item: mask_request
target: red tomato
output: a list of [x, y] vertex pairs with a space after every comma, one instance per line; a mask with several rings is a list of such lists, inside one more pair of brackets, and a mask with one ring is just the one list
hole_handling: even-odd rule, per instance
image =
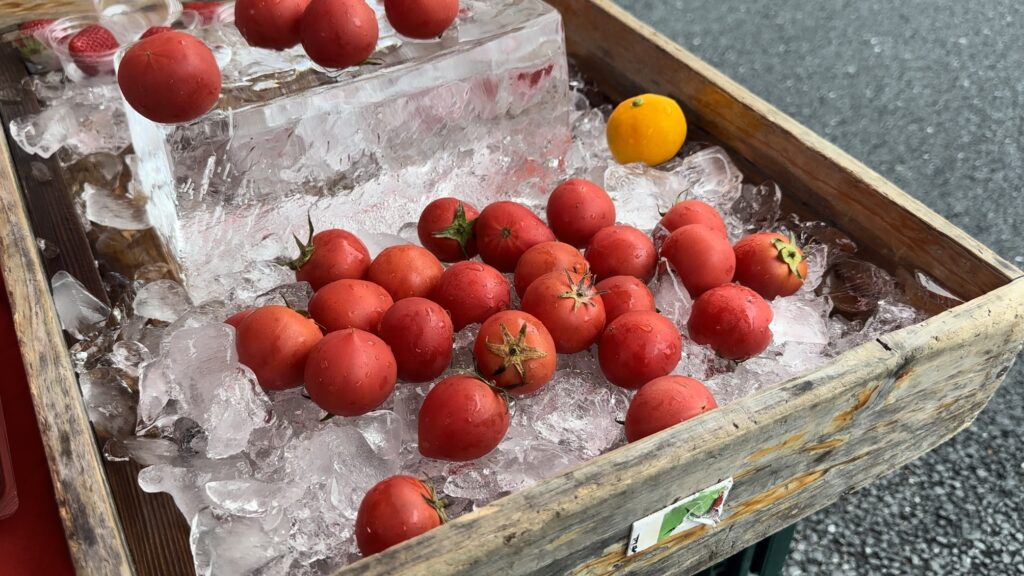
[[440, 198], [427, 205], [422, 212], [417, 225], [417, 232], [421, 244], [444, 262], [455, 262], [471, 258], [477, 254], [476, 242], [474, 235], [474, 222], [479, 213], [475, 207], [455, 198]]
[[299, 44], [302, 16], [311, 0], [236, 0], [234, 8], [234, 22], [240, 33], [250, 46], [279, 50], [290, 48]]
[[198, 118], [214, 107], [220, 95], [221, 85], [221, 74], [213, 53], [201, 40], [185, 32], [171, 31], [140, 40], [126, 51], [120, 63], [117, 74], [118, 84], [125, 99], [139, 114], [155, 122], [166, 123], [186, 122]]
[[389, 477], [373, 486], [362, 499], [355, 522], [355, 535], [358, 548], [363, 556], [369, 556], [435, 528], [447, 521], [442, 502], [436, 498], [431, 488], [421, 481], [411, 476], [398, 475]]
[[397, 363], [399, 379], [410, 382], [424, 382], [432, 380], [441, 375], [451, 362], [453, 350], [453, 328], [451, 320], [445, 310], [436, 303], [426, 299], [414, 297], [401, 300], [389, 309], [381, 321], [379, 332], [380, 336], [391, 348]]
[[315, 234], [310, 221], [310, 237], [301, 249], [300, 256], [289, 264], [296, 272], [296, 281], [307, 281], [315, 291], [330, 283], [342, 279], [361, 279], [365, 276], [371, 261], [367, 247], [353, 233], [339, 229], [328, 229]]
[[328, 333], [348, 328], [355, 328], [377, 334], [378, 327], [386, 312], [394, 303], [392, 298], [385, 289], [371, 282], [353, 279], [344, 279], [335, 281], [319, 289], [309, 301], [308, 310], [312, 318]]
[[525, 251], [534, 245], [555, 240], [554, 235], [544, 222], [523, 205], [512, 202], [504, 201], [491, 204], [482, 211], [475, 224], [475, 232], [478, 250], [483, 261], [504, 273], [513, 272], [519, 259]]
[[379, 35], [376, 13], [364, 0], [312, 0], [304, 12], [300, 28], [300, 39], [305, 52], [315, 63], [326, 68], [344, 68], [362, 63], [375, 51]]
[[589, 348], [597, 339], [605, 327], [606, 315], [602, 297], [597, 294], [592, 275], [586, 269], [582, 274], [564, 271], [545, 274], [531, 284], [522, 301], [522, 310], [538, 318], [548, 330], [554, 340], [556, 351], [560, 353], [575, 353]]
[[466, 375], [453, 375], [444, 379], [432, 388], [425, 398], [418, 414], [418, 445], [420, 453], [425, 457], [453, 461], [467, 461], [483, 457], [497, 447], [508, 431], [510, 419], [507, 403], [501, 392], [478, 378]]
[[558, 239], [576, 247], [584, 247], [599, 230], [615, 224], [616, 210], [612, 200], [605, 190], [593, 182], [583, 179], [571, 179], [561, 183], [552, 193], [547, 202], [547, 217], [549, 225]]
[[459, 0], [385, 0], [384, 4], [386, 16], [392, 27], [400, 34], [409, 38], [422, 39], [430, 39], [440, 36], [454, 21], [459, 11]]
[[522, 297], [526, 294], [527, 289], [534, 281], [542, 276], [551, 272], [560, 272], [577, 270], [581, 271], [587, 269], [588, 265], [582, 254], [574, 247], [561, 242], [543, 242], [526, 250], [516, 265], [514, 281], [517, 294]]
[[798, 291], [801, 287], [807, 274], [807, 263], [801, 250], [792, 239], [776, 233], [763, 232], [748, 236], [740, 240], [734, 247], [736, 266], [734, 280], [756, 291], [763, 297], [770, 300], [780, 296], [788, 296]]
[[671, 265], [691, 296], [695, 299], [708, 290], [730, 282], [736, 270], [735, 256], [727, 239], [714, 230], [702, 225], [689, 225], [675, 230], [665, 241], [661, 249], [661, 254]]
[[410, 244], [387, 247], [373, 260], [367, 272], [367, 279], [385, 288], [395, 301], [414, 296], [429, 297], [440, 279], [445, 268], [434, 255], [424, 248]]
[[597, 282], [596, 287], [604, 304], [607, 323], [611, 322], [626, 312], [635, 311], [656, 311], [655, 297], [644, 283], [635, 277], [631, 276], [614, 276]]
[[239, 360], [253, 371], [264, 390], [279, 390], [301, 386], [303, 382], [303, 372], [309, 353], [324, 336], [314, 322], [291, 309], [283, 306], [271, 305], [253, 311], [236, 327], [236, 344]]
[[484, 377], [491, 379], [511, 394], [524, 395], [537, 390], [553, 378], [557, 361], [555, 344], [548, 330], [536, 317], [522, 311], [504, 311], [493, 315], [483, 323], [474, 344], [474, 355], [478, 369]]
[[237, 330], [243, 320], [253, 313], [257, 308], [248, 308], [234, 314], [226, 319], [224, 322], [229, 325], [233, 326]]
[[712, 393], [700, 382], [686, 376], [670, 375], [657, 378], [643, 385], [631, 401], [625, 419], [625, 433], [628, 441], [633, 442], [718, 407]]
[[681, 360], [682, 340], [680, 333], [670, 320], [655, 312], [637, 311], [625, 313], [607, 326], [599, 341], [598, 358], [602, 371], [609, 381], [622, 388], [635, 389], [655, 378], [669, 374]]
[[660, 224], [670, 233], [682, 227], [694, 224], [703, 225], [719, 233], [724, 237], [728, 236], [725, 223], [721, 215], [715, 208], [700, 200], [692, 199], [676, 203], [660, 220]]
[[469, 324], [482, 323], [494, 314], [509, 308], [511, 299], [509, 283], [505, 276], [492, 267], [479, 262], [467, 261], [456, 263], [446, 269], [435, 288], [432, 299], [448, 311], [451, 316], [455, 331], [460, 331]]
[[734, 360], [740, 360], [762, 353], [770, 344], [773, 336], [769, 326], [774, 314], [768, 302], [753, 290], [737, 284], [727, 284], [707, 291], [694, 302], [688, 322], [689, 335], [696, 343], [710, 346], [719, 356]]
[[634, 276], [646, 282], [653, 277], [657, 261], [657, 252], [652, 241], [648, 235], [634, 227], [623, 225], [616, 225], [601, 229], [592, 238], [586, 250], [585, 255], [595, 276], [600, 279], [613, 276], [624, 275]]
[[394, 389], [397, 377], [396, 361], [389, 346], [378, 337], [368, 332], [351, 328], [327, 334], [310, 352], [305, 367], [305, 382], [306, 390], [315, 404], [329, 413], [342, 416], [356, 416], [368, 413], [382, 404]]

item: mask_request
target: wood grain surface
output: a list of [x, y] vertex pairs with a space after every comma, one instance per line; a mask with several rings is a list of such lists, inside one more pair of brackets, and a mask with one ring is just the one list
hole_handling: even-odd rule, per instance
[[57, 0], [35, 1], [11, 0], [0, 0], [0, 29], [18, 23], [35, 18], [46, 17], [61, 17], [66, 15], [91, 13], [95, 11], [94, 4], [86, 0]]

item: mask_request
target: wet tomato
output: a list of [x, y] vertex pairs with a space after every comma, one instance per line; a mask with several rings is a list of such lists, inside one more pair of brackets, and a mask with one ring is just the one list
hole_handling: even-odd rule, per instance
[[423, 482], [411, 476], [399, 475], [387, 478], [373, 486], [363, 497], [356, 516], [355, 535], [358, 548], [363, 556], [369, 556], [435, 528], [447, 521], [443, 508], [443, 501], [437, 499], [432, 489]]
[[613, 201], [604, 189], [589, 180], [581, 179], [570, 179], [559, 185], [552, 193], [548, 200], [546, 213], [549, 225], [558, 239], [576, 247], [584, 247], [599, 230], [615, 224], [616, 212]]
[[358, 416], [371, 411], [383, 403], [394, 389], [397, 377], [397, 368], [395, 358], [387, 344], [376, 335], [357, 329], [351, 328], [329, 333], [310, 351], [305, 367], [305, 380], [306, 390], [314, 403], [329, 413], [341, 416]]
[[238, 30], [250, 46], [279, 50], [290, 48], [299, 44], [302, 16], [311, 0], [236, 0], [234, 7], [234, 22]]
[[534, 245], [555, 240], [554, 235], [544, 222], [525, 206], [514, 202], [503, 201], [491, 204], [483, 209], [476, 221], [475, 230], [478, 250], [483, 261], [504, 273], [513, 272], [519, 259], [525, 251]]
[[364, 278], [371, 262], [369, 252], [361, 240], [350, 232], [340, 229], [327, 229], [314, 234], [311, 220], [309, 226], [309, 237], [304, 244], [296, 238], [296, 242], [300, 247], [300, 255], [288, 265], [295, 270], [296, 282], [307, 281], [314, 290], [318, 290], [329, 283], [340, 279], [360, 279]]
[[539, 389], [553, 377], [557, 361], [555, 344], [549, 332], [539, 319], [523, 311], [504, 311], [493, 315], [483, 323], [474, 344], [474, 355], [479, 372], [512, 394], [521, 395], [530, 393]]
[[229, 325], [237, 329], [240, 325], [242, 321], [254, 312], [257, 308], [248, 308], [234, 314], [226, 319], [224, 322]]
[[394, 303], [392, 298], [385, 289], [371, 282], [353, 279], [345, 279], [332, 282], [316, 291], [309, 303], [308, 310], [311, 316], [322, 328], [325, 332], [332, 332], [348, 328], [356, 328], [369, 332], [376, 333], [381, 320], [386, 312]]
[[467, 375], [453, 375], [444, 379], [432, 388], [425, 398], [418, 414], [418, 445], [421, 455], [431, 458], [453, 461], [467, 461], [483, 457], [497, 447], [508, 431], [510, 420], [508, 406], [502, 392], [481, 379]]
[[626, 313], [607, 325], [598, 345], [598, 358], [602, 371], [609, 381], [622, 388], [635, 389], [655, 378], [669, 374], [681, 360], [682, 339], [678, 330], [672, 322], [656, 312], [637, 311]]
[[481, 323], [496, 313], [508, 309], [511, 301], [510, 287], [506, 277], [492, 267], [479, 262], [468, 261], [456, 263], [446, 269], [435, 288], [432, 299], [449, 312], [455, 331], [460, 331], [470, 324]]
[[709, 290], [694, 301], [688, 323], [688, 332], [695, 343], [711, 346], [720, 357], [735, 360], [741, 360], [762, 353], [771, 344], [772, 334], [769, 326], [773, 317], [773, 312], [767, 301], [750, 288], [736, 284], [728, 284]]
[[527, 288], [537, 279], [550, 272], [582, 271], [588, 268], [588, 264], [581, 253], [571, 245], [560, 242], [544, 242], [533, 246], [526, 251], [518, 261], [515, 270], [514, 282], [517, 294], [521, 297], [525, 295]]
[[309, 353], [324, 336], [313, 321], [287, 307], [272, 305], [253, 310], [236, 328], [236, 346], [240, 362], [252, 370], [261, 386], [267, 390], [279, 390], [301, 386], [303, 382], [303, 372]]
[[532, 283], [522, 300], [522, 310], [539, 319], [548, 330], [555, 344], [556, 351], [560, 353], [575, 353], [589, 348], [597, 339], [605, 327], [606, 317], [604, 304], [594, 285], [594, 279], [587, 269], [583, 269], [582, 273], [565, 270], [546, 274]]
[[659, 223], [670, 233], [684, 226], [695, 224], [703, 225], [713, 230], [724, 237], [728, 236], [725, 224], [721, 215], [715, 208], [700, 200], [692, 199], [676, 203], [661, 219]]
[[688, 377], [676, 375], [669, 375], [654, 379], [641, 387], [630, 403], [625, 420], [625, 433], [628, 441], [633, 442], [716, 408], [717, 404], [712, 394], [701, 382]]
[[315, 63], [326, 68], [344, 68], [362, 63], [368, 59], [375, 50], [379, 36], [379, 30], [376, 13], [364, 0], [312, 0], [304, 12], [300, 26], [300, 40], [306, 53]]
[[645, 282], [649, 281], [654, 273], [657, 261], [657, 252], [652, 241], [648, 235], [636, 228], [624, 225], [616, 225], [601, 229], [593, 237], [588, 245], [585, 254], [593, 272], [598, 279], [621, 275], [634, 276]]
[[607, 323], [611, 322], [626, 312], [635, 311], [656, 311], [655, 298], [645, 283], [633, 276], [614, 276], [602, 280], [597, 283], [596, 287], [604, 304]]
[[666, 239], [661, 249], [661, 254], [670, 264], [691, 296], [695, 299], [708, 290], [731, 281], [736, 269], [735, 258], [732, 248], [727, 239], [712, 229], [702, 225], [694, 224], [677, 229]]
[[789, 296], [800, 289], [807, 275], [807, 262], [801, 250], [792, 238], [787, 238], [781, 234], [764, 232], [750, 235], [740, 240], [734, 247], [734, 251], [736, 262], [735, 281], [752, 289], [768, 300], [781, 296]]
[[435, 200], [426, 206], [420, 216], [417, 226], [417, 233], [421, 244], [443, 262], [456, 262], [474, 257], [478, 253], [474, 233], [474, 222], [479, 213], [475, 207], [458, 199], [446, 197]]
[[389, 292], [396, 302], [406, 297], [429, 297], [440, 279], [444, 269], [440, 261], [430, 252], [424, 248], [410, 244], [387, 247], [373, 260], [367, 272], [366, 279], [379, 285]]
[[423, 298], [414, 297], [400, 300], [385, 313], [380, 323], [379, 335], [390, 347], [397, 363], [398, 379], [410, 382], [425, 382], [437, 378], [451, 363], [453, 348], [453, 325], [446, 311], [435, 302]]
[[418, 39], [430, 39], [438, 37], [453, 23], [459, 11], [459, 0], [384, 0], [384, 6], [387, 20], [396, 31], [403, 36]]
[[138, 41], [126, 51], [118, 67], [117, 76], [118, 84], [125, 99], [139, 114], [155, 122], [168, 123], [186, 122], [198, 118], [210, 110], [218, 101], [221, 88], [221, 73], [213, 53], [207, 45], [197, 38], [184, 32], [170, 31]]

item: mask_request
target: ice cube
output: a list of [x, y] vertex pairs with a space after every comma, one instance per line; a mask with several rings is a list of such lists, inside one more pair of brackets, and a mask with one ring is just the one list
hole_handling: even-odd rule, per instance
[[129, 435], [133, 432], [135, 424], [135, 412], [133, 408], [137, 403], [136, 393], [129, 387], [118, 370], [110, 367], [98, 367], [79, 375], [79, 381], [89, 418], [100, 437], [121, 437]]
[[200, 510], [193, 520], [190, 540], [197, 575], [210, 576], [225, 574], [253, 574], [274, 561], [281, 554], [280, 547], [258, 519], [232, 515], [219, 515], [212, 509]]
[[10, 122], [10, 134], [22, 149], [47, 159], [62, 147], [66, 147], [72, 160], [97, 152], [119, 153], [129, 144], [128, 133], [119, 91], [115, 83], [95, 84], [69, 89], [40, 113], [22, 116]]
[[653, 282], [651, 288], [654, 295], [657, 310], [675, 324], [684, 333], [692, 304], [692, 300], [687, 290], [678, 277], [667, 262], [663, 261], [659, 266], [657, 276]]
[[259, 307], [270, 305], [279, 305], [302, 311], [307, 310], [309, 301], [313, 295], [313, 291], [308, 282], [297, 282], [282, 285], [272, 289], [256, 297], [254, 306]]
[[762, 231], [773, 231], [777, 224], [781, 213], [781, 191], [776, 183], [769, 181], [757, 186], [744, 183], [741, 188], [741, 193], [727, 212], [727, 223], [731, 237], [738, 239], [747, 234]]
[[123, 230], [141, 230], [150, 227], [145, 208], [145, 197], [139, 193], [136, 187], [129, 185], [127, 194], [119, 194], [113, 191], [93, 185], [87, 182], [84, 186], [83, 195], [86, 208], [86, 217], [94, 223]]
[[827, 325], [827, 318], [832, 309], [831, 300], [827, 297], [822, 297], [807, 299], [801, 299], [794, 297], [775, 298], [771, 303], [773, 318], [770, 327], [773, 334], [773, 344], [779, 345], [791, 342], [825, 345], [829, 343], [829, 331]]
[[605, 189], [616, 203], [616, 220], [620, 223], [637, 227], [643, 230], [649, 230], [658, 219], [660, 213], [670, 208], [685, 190], [686, 184], [681, 172], [671, 172], [655, 169], [642, 164], [623, 165], [613, 162], [607, 169], [604, 175]]
[[105, 321], [110, 313], [110, 308], [90, 293], [79, 281], [66, 271], [60, 270], [52, 277], [51, 282], [54, 303], [62, 328], [75, 338], [81, 340], [88, 334], [98, 329], [100, 324]]
[[181, 285], [172, 280], [157, 280], [142, 287], [138, 292], [133, 303], [133, 307], [136, 314], [147, 318], [168, 322], [172, 322], [188, 310], [191, 304], [189, 297]]
[[126, 436], [109, 440], [104, 448], [104, 454], [109, 461], [126, 461], [130, 459], [144, 466], [152, 466], [158, 464], [173, 464], [182, 462], [178, 447], [175, 443], [165, 439], [133, 436]]

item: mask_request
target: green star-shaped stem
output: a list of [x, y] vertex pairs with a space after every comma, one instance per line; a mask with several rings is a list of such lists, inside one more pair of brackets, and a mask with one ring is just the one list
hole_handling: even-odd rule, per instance
[[503, 359], [501, 367], [497, 370], [493, 376], [497, 376], [511, 367], [515, 369], [521, 380], [525, 380], [525, 363], [531, 360], [547, 357], [547, 353], [526, 344], [527, 325], [524, 321], [517, 336], [514, 338], [504, 323], [499, 325], [502, 338], [502, 343], [486, 341], [486, 345], [489, 351]]
[[773, 239], [772, 244], [778, 252], [779, 259], [788, 265], [790, 272], [803, 281], [803, 277], [799, 270], [799, 264], [806, 259], [801, 252], [796, 246], [795, 238], [791, 235], [788, 242], [778, 239]]
[[433, 237], [455, 240], [459, 245], [465, 257], [470, 258], [466, 250], [466, 245], [473, 237], [475, 220], [467, 220], [463, 202], [458, 202], [455, 211], [453, 219], [451, 224], [443, 229], [433, 233]]

